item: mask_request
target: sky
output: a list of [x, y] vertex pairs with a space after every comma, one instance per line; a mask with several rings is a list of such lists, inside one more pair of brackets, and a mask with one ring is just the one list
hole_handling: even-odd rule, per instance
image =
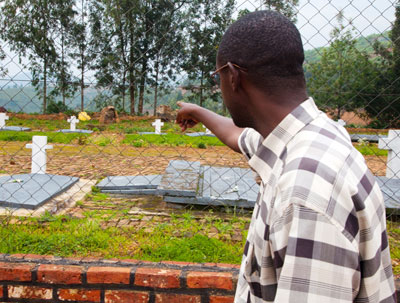
[[[381, 33], [390, 29], [391, 25], [395, 18], [395, 4], [398, 0], [300, 0], [298, 5], [297, 26], [302, 36], [303, 43], [306, 50], [328, 45], [330, 41], [330, 34], [335, 25], [337, 25], [336, 18], [337, 14], [342, 10], [346, 21], [352, 20], [352, 24], [356, 29], [356, 34], [360, 36], [366, 36], [376, 33]], [[246, 8], [253, 12], [263, 1], [257, 0], [237, 0], [238, 10]]]
[[[366, 36], [376, 33], [382, 33], [391, 29], [391, 24], [395, 18], [395, 4], [398, 0], [299, 0], [297, 22], [296, 24], [300, 31], [305, 49], [308, 50], [316, 47], [327, 46], [330, 42], [330, 34], [335, 25], [337, 25], [336, 16], [342, 10], [346, 22], [351, 20], [356, 32], [356, 36]], [[18, 58], [9, 53], [13, 59], [7, 66], [10, 78], [25, 80], [29, 79], [30, 75], [29, 71], [22, 71], [22, 67], [18, 62]], [[243, 9], [247, 9], [253, 11], [260, 8], [263, 0], [236, 0], [237, 6], [237, 12]], [[0, 90], [2, 85], [10, 85], [9, 81], [0, 79]], [[7, 46], [3, 47], [7, 51], [9, 51]]]

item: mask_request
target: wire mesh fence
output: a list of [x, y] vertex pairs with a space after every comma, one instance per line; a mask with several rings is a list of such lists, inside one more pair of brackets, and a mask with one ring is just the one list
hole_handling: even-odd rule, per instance
[[[226, 28], [233, 22], [249, 12], [262, 9], [277, 10], [291, 18], [300, 30], [305, 50], [304, 68], [309, 92], [321, 110], [346, 127], [356, 148], [364, 155], [367, 163], [383, 189], [390, 226], [394, 220], [399, 206], [400, 145], [398, 128], [400, 124], [399, 80], [400, 74], [400, 9], [396, 0], [369, 1], [289, 0], [285, 1], [255, 0], [172, 0], [153, 1], [139, 0], [28, 0], [18, 1], [4, 0], [0, 2], [1, 37], [0, 52], [0, 233], [3, 240], [0, 252], [9, 253], [29, 252], [66, 255], [83, 255], [98, 254], [105, 256], [157, 258], [144, 252], [156, 249], [146, 242], [158, 232], [167, 235], [168, 239], [191, 238], [199, 234], [242, 247], [251, 209], [257, 197], [258, 185], [244, 158], [230, 150], [205, 128], [199, 125], [183, 134], [174, 122], [178, 101], [193, 102], [224, 115], [229, 115], [222, 101], [219, 89], [209, 76], [215, 69], [218, 44]], [[393, 248], [400, 244], [400, 237], [395, 231], [390, 231]], [[221, 261], [240, 262], [241, 249], [237, 249], [237, 257]], [[172, 221], [180, 230], [165, 227]], [[140, 230], [139, 234], [131, 236], [132, 230]], [[161, 247], [168, 241], [158, 239]], [[400, 259], [393, 249], [394, 260]]]

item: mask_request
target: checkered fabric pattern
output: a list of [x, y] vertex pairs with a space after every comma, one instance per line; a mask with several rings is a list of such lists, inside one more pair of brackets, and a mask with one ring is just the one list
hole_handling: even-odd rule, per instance
[[265, 140], [255, 130], [246, 128], [239, 138], [240, 149], [247, 158], [251, 167], [258, 173], [262, 180], [245, 247], [235, 299], [235, 303], [256, 302], [396, 302], [395, 291], [386, 231], [385, 210], [382, 194], [373, 176], [368, 169], [362, 156], [352, 145], [348, 134], [344, 128], [319, 111], [310, 97], [284, 119]]

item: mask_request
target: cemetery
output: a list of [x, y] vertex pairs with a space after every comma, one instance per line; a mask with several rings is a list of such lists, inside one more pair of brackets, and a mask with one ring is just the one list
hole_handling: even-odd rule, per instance
[[[79, 121], [81, 130], [88, 130], [88, 123], [106, 128], [103, 132], [92, 128], [90, 133], [57, 132], [71, 125], [71, 121], [56, 122], [10, 118], [6, 124], [23, 124], [31, 128], [31, 132], [0, 132], [0, 140], [3, 151], [0, 157], [4, 164], [0, 173], [0, 208], [3, 214], [12, 213], [11, 223], [20, 223], [3, 226], [0, 232], [4, 235], [9, 232], [32, 233], [25, 241], [41, 241], [40, 237], [49, 237], [49, 244], [34, 252], [44, 254], [60, 254], [66, 256], [101, 254], [104, 258], [117, 257], [130, 257], [155, 261], [164, 259], [201, 262], [204, 249], [209, 250], [202, 237], [213, 239], [216, 251], [208, 261], [217, 262], [239, 263], [252, 208], [257, 195], [258, 187], [253, 174], [242, 156], [231, 151], [201, 125], [197, 126], [187, 134], [182, 134], [174, 122], [162, 122], [153, 117], [144, 117], [135, 121], [126, 121], [122, 119], [117, 123], [102, 126], [96, 121]], [[396, 171], [396, 160], [386, 160], [396, 154], [396, 134], [392, 131], [379, 133], [379, 144], [367, 141], [368, 132], [363, 134], [361, 130], [350, 135], [359, 137], [353, 144], [362, 152], [383, 190], [388, 213], [395, 215], [400, 203], [399, 184], [393, 176]], [[58, 247], [56, 251], [51, 246], [66, 233], [74, 234], [74, 225], [86, 226], [93, 223], [97, 225], [83, 230], [73, 239], [69, 239], [76, 249]], [[178, 254], [163, 248], [171, 237], [177, 240], [171, 244], [182, 248]], [[22, 250], [5, 243], [2, 249], [9, 252], [32, 252], [32, 248]], [[86, 241], [97, 238], [106, 239], [102, 245], [91, 244], [89, 252]], [[190, 249], [187, 255], [183, 252], [187, 244]], [[55, 128], [48, 125], [53, 123], [59, 125]], [[64, 232], [57, 231], [63, 226]], [[109, 249], [118, 246], [118, 250]], [[151, 234], [152, 240], [146, 238]]]

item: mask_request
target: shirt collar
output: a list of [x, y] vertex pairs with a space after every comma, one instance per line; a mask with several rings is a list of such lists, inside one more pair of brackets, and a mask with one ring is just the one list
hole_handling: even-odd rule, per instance
[[269, 181], [273, 168], [278, 159], [282, 158], [286, 151], [286, 146], [291, 139], [305, 126], [315, 119], [320, 113], [319, 109], [315, 105], [314, 100], [310, 97], [293, 110], [290, 114], [287, 115], [263, 141], [255, 153], [249, 161], [249, 165], [259, 174], [263, 181], [265, 183]]

